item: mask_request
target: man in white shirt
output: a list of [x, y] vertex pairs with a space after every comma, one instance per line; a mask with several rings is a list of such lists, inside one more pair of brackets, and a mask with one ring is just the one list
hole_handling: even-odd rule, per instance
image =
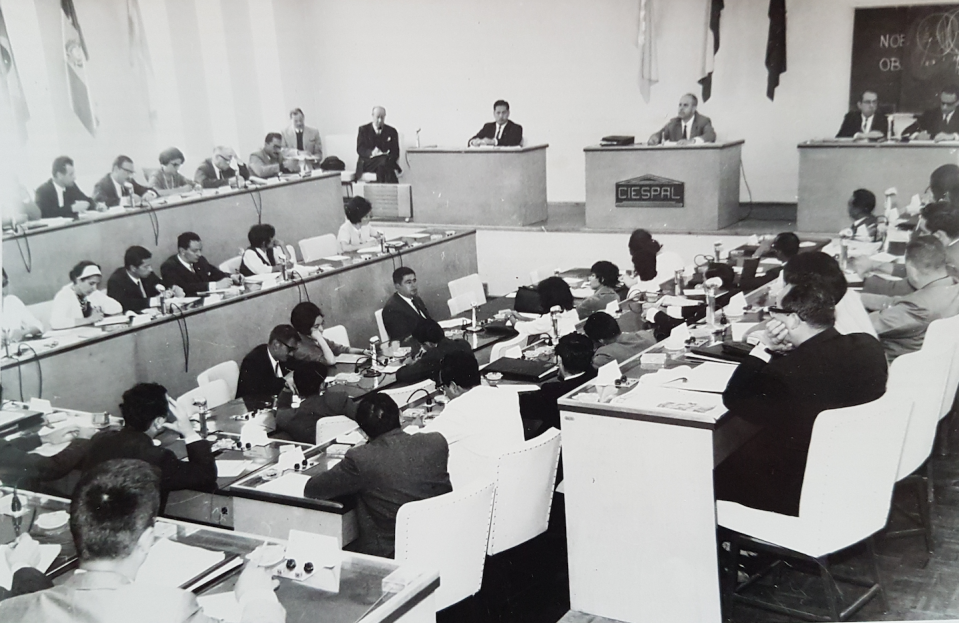
[[26, 307], [22, 301], [16, 296], [8, 293], [9, 279], [4, 269], [2, 275], [2, 322], [3, 340], [11, 342], [18, 342], [27, 337], [38, 336], [43, 333], [43, 325]]
[[120, 155], [114, 160], [111, 172], [98, 181], [94, 188], [94, 198], [98, 203], [102, 203], [109, 207], [115, 207], [123, 203], [129, 206], [141, 205], [141, 198], [148, 199], [156, 198], [158, 194], [153, 190], [139, 184], [134, 178], [136, 170], [133, 161], [128, 156]]
[[77, 213], [85, 211], [93, 207], [94, 203], [92, 199], [84, 194], [75, 183], [76, 175], [73, 160], [67, 156], [60, 156], [55, 159], [52, 166], [52, 178], [38, 187], [35, 192], [35, 202], [41, 213], [42, 218], [53, 218], [57, 217], [76, 218]]
[[680, 145], [693, 144], [712, 143], [716, 141], [716, 135], [709, 118], [697, 112], [698, 98], [689, 92], [681, 97], [678, 109], [678, 116], [671, 119], [662, 129], [651, 135], [648, 141], [648, 145], [657, 145], [661, 143], [672, 143]]
[[874, 140], [884, 138], [888, 130], [888, 122], [886, 116], [877, 112], [878, 106], [878, 96], [876, 92], [867, 90], [863, 92], [859, 102], [857, 102], [857, 110], [849, 112], [845, 115], [840, 129], [836, 136], [838, 138], [869, 139]]

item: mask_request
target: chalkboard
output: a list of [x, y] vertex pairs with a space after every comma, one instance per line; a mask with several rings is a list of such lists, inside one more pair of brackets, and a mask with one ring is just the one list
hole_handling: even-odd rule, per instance
[[959, 84], [959, 4], [944, 4], [875, 8], [861, 8], [855, 10], [850, 88], [850, 109], [854, 109], [864, 90], [871, 90], [878, 93], [882, 113], [900, 112], [919, 113], [938, 105], [938, 94], [941, 88], [949, 84]]

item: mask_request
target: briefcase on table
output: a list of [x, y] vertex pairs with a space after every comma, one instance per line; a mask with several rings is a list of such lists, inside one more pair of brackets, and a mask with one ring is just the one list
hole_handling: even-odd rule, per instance
[[542, 314], [547, 313], [542, 304], [538, 290], [534, 287], [526, 286], [522, 286], [517, 289], [514, 305], [514, 310], [521, 313]]
[[552, 361], [517, 359], [506, 357], [501, 357], [484, 368], [484, 374], [490, 372], [499, 372], [506, 378], [512, 380], [537, 383], [543, 381], [557, 370], [556, 364]]
[[611, 135], [602, 138], [600, 144], [603, 146], [626, 146], [634, 144], [635, 136], [617, 135]]

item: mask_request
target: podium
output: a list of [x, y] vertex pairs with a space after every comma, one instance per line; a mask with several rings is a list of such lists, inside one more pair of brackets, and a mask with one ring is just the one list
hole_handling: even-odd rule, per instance
[[413, 220], [418, 223], [465, 225], [521, 226], [547, 220], [546, 156], [547, 143], [525, 147], [423, 148], [408, 148], [407, 153], [413, 198]]
[[659, 231], [706, 232], [724, 228], [739, 220], [739, 175], [743, 140], [728, 142], [685, 146], [669, 145], [653, 146], [639, 145], [606, 147], [594, 146], [585, 148], [586, 226], [592, 229], [629, 230], [643, 228]]

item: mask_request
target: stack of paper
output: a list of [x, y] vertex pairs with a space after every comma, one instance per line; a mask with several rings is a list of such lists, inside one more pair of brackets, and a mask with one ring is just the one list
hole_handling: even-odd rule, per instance
[[191, 580], [225, 559], [224, 553], [187, 545], [166, 539], [161, 539], [154, 544], [137, 574], [135, 583], [172, 587], [178, 587]]
[[294, 497], [303, 497], [305, 486], [310, 477], [306, 475], [294, 472], [289, 472], [274, 480], [263, 483], [257, 487], [259, 491]]

